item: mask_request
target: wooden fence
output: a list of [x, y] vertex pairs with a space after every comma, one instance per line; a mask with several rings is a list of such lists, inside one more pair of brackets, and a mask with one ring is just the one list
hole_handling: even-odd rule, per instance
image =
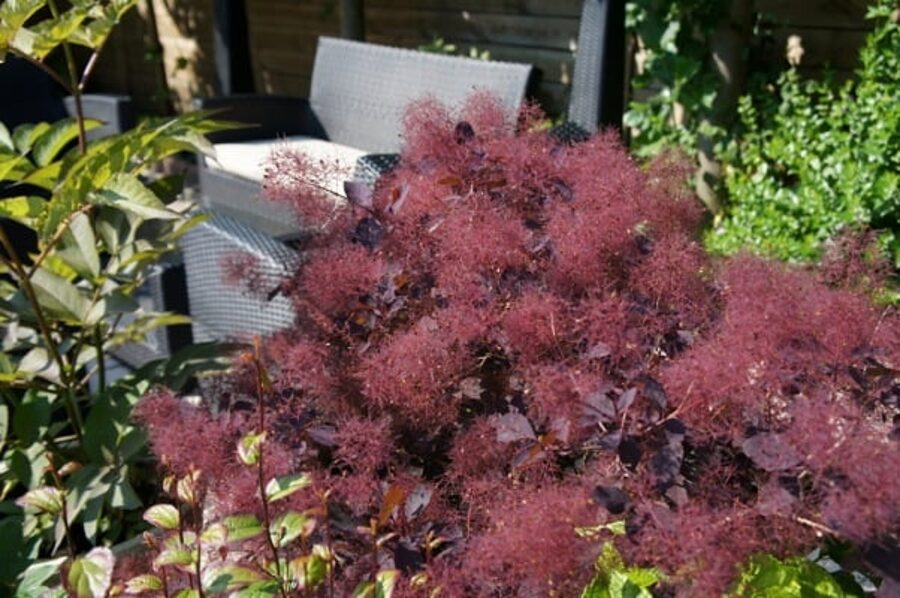
[[[535, 65], [539, 75], [530, 93], [552, 113], [565, 110], [571, 76], [582, 0], [364, 0], [364, 23], [367, 41], [414, 48], [441, 38], [465, 54], [472, 48], [489, 52], [493, 59], [525, 62]], [[318, 35], [339, 35], [339, 10], [337, 0], [246, 0], [250, 57], [257, 93], [307, 95]], [[799, 35], [806, 51], [801, 68], [815, 74], [827, 65], [842, 78], [852, 73], [868, 24], [864, 19], [866, 0], [755, 0], [755, 9], [763, 16], [762, 28], [770, 33], [757, 50], [766, 65], [778, 68], [784, 65], [784, 48], [789, 35]], [[161, 44], [162, 62], [175, 107], [186, 108], [192, 96], [218, 92], [213, 57], [213, 0], [142, 0], [144, 15], [151, 6]], [[140, 57], [147, 56], [146, 26], [133, 21], [116, 50], [116, 58], [106, 58], [105, 71], [99, 76], [105, 88], [132, 94], [144, 101], [153, 94], [154, 77], [148, 77]]]

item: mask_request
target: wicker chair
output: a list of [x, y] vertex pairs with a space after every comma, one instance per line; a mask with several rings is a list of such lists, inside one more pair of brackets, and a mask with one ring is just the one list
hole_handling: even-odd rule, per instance
[[[234, 150], [233, 144], [257, 143], [264, 138], [270, 147], [280, 135], [289, 140], [327, 139], [347, 148], [362, 149], [372, 153], [347, 153], [356, 163], [347, 167], [356, 179], [372, 182], [397, 163], [403, 110], [409, 102], [428, 94], [450, 104], [461, 102], [474, 88], [486, 88], [496, 93], [512, 111], [523, 101], [530, 66], [476, 61], [322, 37], [316, 54], [310, 100], [276, 97], [242, 96], [198, 100], [197, 107], [222, 110], [221, 118], [259, 124], [255, 127], [217, 134], [212, 138], [220, 154]], [[202, 340], [256, 334], [265, 335], [289, 324], [295, 319], [290, 303], [278, 294], [274, 299], [248, 295], [222, 282], [220, 261], [224, 253], [242, 249], [257, 256], [257, 266], [273, 281], [286, 274], [285, 263], [296, 264], [301, 256], [273, 239], [288, 239], [303, 228], [286, 209], [258, 199], [259, 180], [230, 171], [221, 164], [203, 163], [200, 174], [204, 206], [219, 215], [188, 234], [183, 246], [195, 339]], [[552, 132], [563, 141], [577, 142], [596, 130], [603, 114], [601, 80], [609, 59], [607, 29], [614, 0], [585, 0], [569, 112], [570, 122]]]
[[288, 209], [258, 198], [262, 168], [259, 164], [278, 143], [289, 143], [304, 151], [322, 152], [339, 161], [345, 157], [348, 178], [373, 180], [396, 160], [393, 153], [400, 149], [403, 113], [408, 103], [429, 94], [451, 105], [463, 101], [475, 88], [487, 89], [498, 95], [512, 112], [522, 103], [531, 70], [529, 65], [473, 60], [324, 37], [319, 42], [309, 99], [249, 96], [197, 100], [198, 108], [220, 110], [219, 117], [258, 126], [212, 135], [219, 163], [205, 161], [199, 166], [203, 206], [217, 216], [188, 233], [182, 245], [195, 341], [267, 334], [292, 322], [294, 317], [290, 302], [278, 294], [272, 299], [247, 294], [222, 281], [221, 260], [229, 252], [246, 251], [255, 256], [257, 269], [271, 282], [289, 273], [286, 264], [295, 264], [300, 255], [279, 242], [295, 237], [303, 227]]
[[[196, 100], [199, 108], [220, 110], [220, 118], [256, 125], [240, 130], [221, 133], [211, 136], [217, 152], [217, 161], [204, 161], [200, 170], [201, 189], [205, 208], [229, 215], [275, 237], [294, 233], [303, 224], [294, 221], [291, 214], [257, 198], [263, 171], [262, 164], [272, 149], [280, 144], [288, 144], [316, 157], [320, 155], [343, 164], [347, 180], [357, 171], [358, 176], [376, 176], [367, 165], [377, 162], [377, 158], [365, 160], [357, 170], [356, 162], [365, 155], [397, 152], [401, 145], [402, 120], [404, 112], [410, 102], [429, 95], [451, 105], [461, 102], [475, 89], [485, 89], [497, 95], [510, 110], [516, 110], [524, 98], [531, 67], [523, 64], [489, 62], [325, 37], [321, 37], [317, 48], [309, 99], [276, 97], [236, 96]], [[341, 179], [334, 184], [338, 192], [342, 187]]]

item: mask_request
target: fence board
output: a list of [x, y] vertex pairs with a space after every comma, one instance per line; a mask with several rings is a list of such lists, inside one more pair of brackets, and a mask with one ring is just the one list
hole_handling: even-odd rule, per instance
[[464, 11], [493, 14], [551, 16], [569, 17], [577, 19], [580, 15], [582, 0], [483, 0], [477, 3], [470, 0], [365, 0], [366, 8], [387, 9], [406, 11], [420, 9], [429, 9], [443, 11]]
[[426, 38], [437, 36], [472, 44], [487, 43], [516, 46], [545, 48], [565, 50], [570, 48], [576, 42], [578, 30], [578, 19], [569, 17], [539, 17], [523, 15], [512, 17], [507, 15], [487, 14], [473, 11], [468, 13], [427, 10], [412, 10], [404, 11], [366, 8], [366, 32], [372, 35], [388, 35], [413, 32]]

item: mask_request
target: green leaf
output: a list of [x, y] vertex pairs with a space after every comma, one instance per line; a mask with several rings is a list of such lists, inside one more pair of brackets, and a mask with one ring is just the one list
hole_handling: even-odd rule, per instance
[[175, 530], [179, 528], [180, 516], [176, 507], [170, 504], [158, 504], [152, 506], [145, 511], [143, 515], [143, 519], [155, 527], [167, 530]]
[[397, 583], [400, 577], [400, 570], [381, 570], [376, 575], [376, 581], [375, 598], [391, 598]]
[[136, 176], [128, 174], [115, 174], [109, 179], [101, 190], [93, 195], [93, 201], [98, 204], [112, 206], [148, 219], [156, 219], [171, 220], [179, 217], [176, 213], [169, 211], [150, 189], [143, 184]]
[[163, 588], [162, 580], [155, 575], [145, 574], [132, 578], [126, 582], [125, 591], [128, 594], [141, 594], [147, 592], [152, 592], [161, 591]]
[[46, 166], [32, 170], [26, 174], [21, 179], [21, 183], [33, 185], [51, 193], [56, 187], [61, 176], [63, 163], [60, 161], [50, 163]]
[[13, 39], [19, 32], [21, 28], [28, 20], [31, 16], [46, 4], [46, 0], [7, 0], [4, 2], [0, 3], [0, 63], [4, 62], [6, 53]]
[[57, 488], [49, 486], [42, 486], [29, 491], [16, 500], [16, 504], [24, 508], [29, 508], [38, 512], [47, 513], [55, 515], [61, 511], [63, 506], [63, 495]]
[[199, 598], [199, 592], [194, 589], [186, 588], [181, 590], [175, 594], [175, 598]]
[[624, 520], [619, 520], [608, 523], [600, 524], [594, 526], [584, 527], [576, 527], [575, 531], [578, 536], [584, 538], [591, 538], [600, 534], [601, 532], [606, 531], [614, 535], [625, 535], [626, 531], [625, 522]]
[[0, 200], [0, 217], [8, 218], [31, 228], [36, 228], [35, 222], [44, 212], [48, 203], [43, 198], [35, 196], [19, 196]]
[[236, 515], [227, 517], [223, 521], [227, 529], [227, 538], [228, 542], [237, 542], [254, 537], [263, 533], [263, 527], [255, 515]]
[[70, 221], [69, 225], [61, 240], [57, 250], [57, 255], [67, 264], [82, 276], [89, 279], [97, 276], [100, 271], [100, 260], [97, 248], [97, 243], [90, 219], [86, 213], [80, 213]]
[[[67, 557], [61, 557], [50, 560], [37, 562], [29, 566], [23, 574], [22, 580], [17, 589], [16, 596], [26, 598], [36, 597], [55, 596], [60, 594], [52, 594], [48, 592], [47, 583], [60, 574], [60, 569], [67, 559]], [[57, 579], [53, 586], [59, 583]], [[61, 595], [65, 596], [65, 592], [61, 592]]]
[[[36, 164], [41, 167], [47, 166], [68, 144], [78, 138], [79, 130], [76, 118], [66, 118], [55, 123], [35, 141], [32, 150], [32, 155]], [[85, 132], [92, 130], [104, 125], [101, 121], [94, 119], [84, 119]]]
[[287, 497], [308, 486], [313, 482], [308, 474], [302, 473], [283, 476], [270, 480], [265, 489], [265, 495], [268, 502], [272, 503]]
[[265, 580], [256, 582], [245, 588], [231, 594], [229, 598], [262, 598], [281, 595], [281, 588], [279, 582], [275, 580]]
[[85, 556], [76, 560], [70, 567], [68, 575], [68, 584], [75, 592], [78, 598], [92, 598], [98, 596], [105, 596], [111, 584], [112, 574], [115, 564], [115, 558], [111, 550], [105, 547], [98, 547], [93, 549]]
[[0, 147], [5, 148], [12, 151], [15, 151], [15, 147], [10, 133], [7, 127], [0, 121]]
[[228, 538], [228, 529], [224, 523], [217, 522], [210, 525], [203, 530], [200, 535], [200, 542], [205, 545], [213, 544], [214, 545], [220, 545], [225, 543]]
[[[115, 509], [132, 510], [139, 508], [143, 504], [131, 484], [127, 479], [120, 479], [112, 487], [112, 491], [110, 499], [110, 506]], [[128, 457], [122, 456], [123, 461]], [[143, 437], [138, 433], [141, 438]]]
[[307, 538], [312, 532], [316, 523], [315, 519], [294, 511], [287, 511], [274, 519], [271, 524], [270, 531], [272, 542], [276, 547], [282, 547], [287, 545], [302, 535]]
[[18, 126], [14, 129], [12, 137], [17, 151], [24, 156], [30, 151], [34, 143], [50, 129], [51, 125], [45, 122], [31, 124], [27, 123]]
[[[792, 558], [782, 561], [770, 555], [763, 554], [752, 557], [728, 596], [732, 598], [760, 598], [772, 596], [778, 598], [805, 598], [810, 595], [825, 598], [844, 598], [855, 594], [845, 592], [839, 583], [822, 567], [803, 558]], [[855, 595], [862, 596], [861, 592]]]
[[7, 438], [9, 430], [9, 407], [5, 404], [0, 404], [0, 454], [1, 454]]
[[290, 561], [289, 568], [294, 579], [299, 589], [314, 588], [322, 583], [326, 578], [334, 556], [326, 548], [321, 545], [316, 545], [313, 550], [312, 554], [302, 556]]
[[195, 553], [183, 546], [179, 546], [162, 550], [153, 561], [155, 567], [170, 566], [175, 566], [183, 568], [187, 568], [194, 564], [195, 560]]
[[[25, 445], [30, 445], [43, 439], [52, 417], [52, 408], [48, 394], [31, 391], [24, 394], [20, 404], [16, 407], [13, 417], [12, 428], [17, 440]], [[46, 352], [42, 349], [34, 348], [31, 353], [38, 350]], [[22, 361], [18, 367], [22, 368]]]
[[0, 181], [19, 181], [28, 175], [32, 168], [30, 161], [26, 158], [17, 154], [10, 154], [4, 150], [0, 150]]
[[265, 432], [258, 433], [252, 432], [242, 437], [239, 442], [237, 447], [239, 458], [245, 465], [252, 466], [258, 463], [265, 440], [266, 436]]
[[206, 592], [212, 594], [238, 590], [256, 582], [263, 580], [263, 576], [259, 572], [249, 568], [233, 564], [228, 564], [212, 570], [204, 574], [204, 585]]
[[62, 277], [52, 273], [44, 267], [40, 267], [31, 278], [31, 282], [41, 306], [52, 315], [75, 324], [80, 324], [87, 316], [91, 306], [87, 298], [73, 285]]

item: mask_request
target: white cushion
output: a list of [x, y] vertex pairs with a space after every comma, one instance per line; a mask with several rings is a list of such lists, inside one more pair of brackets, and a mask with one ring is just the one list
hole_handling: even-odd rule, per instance
[[216, 159], [207, 161], [210, 168], [223, 171], [257, 182], [262, 181], [267, 163], [274, 149], [282, 147], [289, 147], [309, 156], [315, 160], [321, 160], [328, 164], [337, 164], [339, 171], [335, 179], [326, 186], [336, 193], [343, 194], [343, 182], [351, 178], [357, 159], [367, 153], [366, 151], [312, 137], [302, 136], [294, 136], [277, 139], [215, 144]]

